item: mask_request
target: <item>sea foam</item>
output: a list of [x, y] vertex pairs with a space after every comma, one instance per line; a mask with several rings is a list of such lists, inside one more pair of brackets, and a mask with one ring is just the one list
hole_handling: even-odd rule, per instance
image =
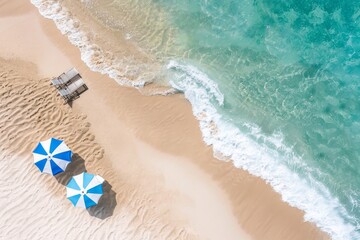
[[[53, 0], [31, 0], [32, 4], [37, 7], [41, 15], [54, 21], [57, 27], [63, 35], [66, 35], [71, 43], [80, 49], [82, 62], [83, 60], [91, 70], [105, 74], [112, 78], [121, 85], [136, 87], [142, 87], [153, 80], [145, 80], [140, 77], [140, 70], [129, 68], [127, 59], [121, 59], [114, 56], [110, 53], [105, 51], [99, 46], [91, 41], [89, 36], [86, 32], [82, 30], [81, 23], [75, 18], [72, 15], [66, 8], [61, 5], [61, 2]], [[131, 80], [126, 78], [127, 75], [135, 76], [135, 80]], [[136, 79], [136, 77], [140, 78]]]
[[360, 234], [356, 231], [357, 227], [346, 222], [345, 219], [352, 219], [338, 199], [333, 197], [332, 195], [324, 185], [307, 175], [306, 179], [299, 176], [296, 172], [291, 170], [283, 163], [279, 160], [286, 158], [293, 163], [300, 165], [304, 163], [299, 156], [295, 155], [291, 148], [285, 145], [282, 138], [281, 133], [276, 133], [270, 136], [263, 134], [258, 126], [251, 124], [244, 124], [242, 127], [247, 131], [242, 131], [233, 124], [226, 120], [219, 113], [214, 104], [214, 99], [219, 105], [223, 104], [224, 99], [216, 83], [211, 80], [207, 75], [193, 66], [171, 60], [166, 68], [174, 73], [174, 78], [170, 82], [173, 87], [183, 92], [186, 98], [191, 102], [194, 115], [198, 119], [205, 143], [212, 146], [214, 151], [215, 156], [223, 156], [231, 159], [236, 167], [244, 169], [250, 173], [263, 179], [272, 186], [275, 191], [281, 194], [283, 200], [292, 206], [305, 211], [304, 220], [313, 223], [327, 233], [334, 239], [344, 240], [345, 239], [360, 239]]
[[[247, 130], [246, 133], [228, 121], [219, 113], [214, 104], [221, 106], [224, 104], [224, 96], [219, 89], [216, 83], [200, 70], [193, 66], [175, 61], [170, 61], [167, 66], [168, 70], [174, 72], [176, 79], [171, 80], [170, 84], [176, 89], [183, 92], [185, 96], [191, 103], [194, 116], [198, 119], [205, 143], [213, 147], [214, 155], [231, 159], [236, 167], [244, 169], [250, 173], [263, 179], [271, 185], [275, 191], [281, 194], [283, 201], [304, 211], [304, 220], [312, 222], [330, 235], [334, 239], [360, 239], [360, 234], [356, 231], [358, 227], [346, 222], [345, 219], [352, 219], [338, 199], [333, 197], [325, 186], [308, 175], [306, 180], [290, 169], [279, 160], [285, 157], [300, 165], [304, 162], [293, 153], [292, 149], [284, 144], [281, 133], [277, 133], [270, 136], [263, 135], [259, 127], [253, 124], [245, 124], [241, 127]], [[132, 80], [126, 79], [123, 69], [125, 63], [120, 59], [108, 55], [97, 45], [91, 42], [90, 38], [86, 32], [82, 31], [80, 22], [74, 18], [68, 10], [62, 6], [60, 2], [53, 0], [31, 0], [32, 4], [36, 6], [44, 17], [52, 19], [62, 34], [66, 35], [71, 43], [80, 49], [82, 60], [94, 71], [106, 74], [120, 84], [135, 87], [141, 87], [147, 84], [146, 80]]]

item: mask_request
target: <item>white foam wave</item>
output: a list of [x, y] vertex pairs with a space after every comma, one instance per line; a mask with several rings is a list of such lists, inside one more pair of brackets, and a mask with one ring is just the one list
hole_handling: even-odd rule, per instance
[[269, 137], [264, 135], [259, 127], [252, 124], [244, 124], [245, 131], [241, 131], [234, 125], [224, 120], [212, 103], [213, 98], [217, 99], [217, 103], [223, 103], [224, 99], [216, 84], [209, 79], [204, 73], [192, 66], [186, 65], [172, 60], [167, 67], [173, 73], [176, 78], [171, 80], [171, 85], [184, 93], [186, 98], [191, 102], [194, 115], [199, 121], [204, 141], [213, 147], [215, 156], [222, 156], [230, 158], [236, 167], [244, 169], [256, 176], [260, 177], [270, 184], [276, 192], [280, 193], [283, 200], [291, 205], [305, 211], [305, 221], [310, 221], [329, 234], [334, 239], [344, 240], [345, 239], [360, 239], [360, 235], [356, 230], [358, 228], [344, 221], [346, 219], [352, 219], [336, 197], [335, 199], [325, 186], [308, 175], [307, 180], [288, 168], [284, 163], [287, 160], [300, 166], [305, 164], [300, 157], [296, 156], [290, 147], [288, 147], [284, 144], [280, 132]]
[[[131, 68], [126, 60], [117, 58], [108, 52], [104, 52], [98, 45], [92, 43], [88, 34], [81, 30], [81, 25], [79, 21], [73, 17], [67, 9], [61, 5], [61, 1], [51, 0], [31, 0], [31, 3], [38, 8], [40, 14], [47, 18], [52, 19], [62, 34], [66, 35], [71, 43], [80, 49], [81, 54], [81, 58], [88, 66], [91, 70], [105, 74], [112, 78], [121, 85], [136, 87], [142, 87], [153, 80], [136, 79], [140, 76], [140, 70]], [[131, 80], [126, 76], [130, 76], [132, 78], [137, 80]]]
[[[170, 81], [171, 85], [176, 89], [184, 92], [186, 98], [191, 102], [194, 114], [199, 121], [204, 140], [208, 145], [212, 145], [216, 156], [222, 156], [232, 159], [236, 167], [242, 168], [270, 183], [274, 189], [282, 195], [283, 200], [293, 206], [305, 211], [305, 220], [312, 222], [336, 239], [360, 239], [360, 235], [356, 231], [356, 227], [345, 222], [344, 217], [351, 219], [337, 199], [332, 196], [325, 186], [308, 176], [312, 187], [308, 187], [310, 183], [299, 176], [284, 165], [278, 160], [285, 156], [300, 165], [304, 162], [292, 153], [291, 148], [285, 146], [279, 133], [269, 137], [262, 134], [260, 127], [250, 124], [244, 124], [244, 128], [248, 129], [249, 135], [242, 132], [233, 125], [225, 121], [212, 103], [215, 99], [218, 105], [224, 105], [224, 97], [217, 85], [205, 74], [193, 66], [179, 63], [171, 60], [166, 68], [176, 71], [177, 81]], [[31, 0], [31, 3], [37, 7], [43, 16], [53, 20], [60, 31], [67, 36], [71, 43], [80, 49], [82, 60], [88, 65], [91, 70], [106, 74], [122, 85], [137, 87], [142, 87], [149, 81], [144, 79], [130, 80], [126, 78], [126, 74], [131, 75], [136, 79], [140, 75], [138, 70], [124, 68], [127, 64], [103, 51], [98, 45], [92, 43], [89, 36], [81, 30], [81, 25], [59, 1], [51, 0]], [[276, 146], [271, 148], [268, 146]]]
[[[220, 91], [216, 83], [210, 80], [210, 78], [204, 73], [200, 71], [196, 68], [190, 65], [182, 64], [178, 64], [175, 60], [174, 62], [173, 60], [168, 63], [167, 68], [176, 70], [177, 72], [182, 74], [182, 76], [178, 76], [182, 79], [182, 84], [188, 86], [188, 87], [192, 86], [199, 85], [215, 98], [219, 105], [223, 105], [224, 103], [224, 97], [222, 93]], [[173, 81], [172, 84], [174, 88], [175, 83]], [[176, 88], [181, 89], [181, 85]]]

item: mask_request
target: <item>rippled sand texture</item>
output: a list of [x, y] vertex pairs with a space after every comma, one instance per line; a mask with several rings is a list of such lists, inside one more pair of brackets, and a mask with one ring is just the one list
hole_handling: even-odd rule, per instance
[[[56, 91], [49, 83], [49, 79], [40, 79], [29, 69], [36, 69], [34, 65], [21, 62], [0, 60], [0, 190], [0, 239], [175, 239], [194, 239], [194, 237], [181, 227], [173, 227], [170, 221], [165, 223], [167, 213], [153, 205], [151, 198], [147, 196], [138, 188], [115, 174], [105, 157], [103, 149], [96, 143], [94, 135], [90, 132], [85, 116], [73, 113], [69, 105], [64, 105], [62, 100], [57, 96]], [[54, 177], [40, 173], [34, 165], [31, 152], [38, 141], [43, 140], [51, 137], [56, 137], [64, 140], [75, 153], [73, 161], [68, 167], [67, 171]], [[74, 208], [65, 196], [65, 185], [72, 175], [85, 171], [102, 175], [107, 181], [104, 186], [105, 194], [101, 199], [99, 205], [88, 210]]]
[[[0, 1], [0, 16], [7, 16], [12, 13], [11, 18], [0, 18], [0, 56], [28, 61], [37, 65], [16, 61], [0, 60], [0, 190], [4, 193], [0, 197], [0, 239], [191, 239], [223, 239], [230, 240], [247, 239], [249, 234], [253, 239], [328, 239], [324, 234], [303, 219], [303, 213], [281, 201], [281, 196], [273, 191], [264, 181], [234, 167], [232, 163], [216, 160], [212, 155], [212, 150], [203, 143], [198, 123], [192, 115], [190, 104], [180, 95], [166, 97], [158, 96], [147, 97], [139, 94], [137, 90], [121, 87], [111, 79], [92, 71], [81, 61], [79, 49], [70, 44], [67, 38], [56, 29], [54, 22], [41, 17], [36, 8], [25, 0]], [[31, 152], [38, 141], [51, 136], [62, 138], [75, 153], [74, 162], [68, 166], [68, 173], [53, 177], [41, 174], [33, 164]], [[64, 185], [71, 175], [85, 170], [98, 174], [107, 179], [106, 192], [99, 205], [88, 211], [74, 208], [66, 198]], [[35, 68], [45, 77], [59, 74], [74, 65], [81, 73], [90, 89], [73, 103], [72, 107], [65, 105], [47, 79], [38, 78]], [[22, 6], [28, 10], [20, 12]]]

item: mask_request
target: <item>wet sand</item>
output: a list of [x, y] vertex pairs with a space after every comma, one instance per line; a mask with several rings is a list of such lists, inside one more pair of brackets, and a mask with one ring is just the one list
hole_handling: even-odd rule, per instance
[[[198, 124], [192, 114], [190, 105], [182, 95], [166, 96], [143, 96], [135, 89], [122, 87], [106, 76], [93, 72], [81, 61], [79, 52], [56, 28], [53, 22], [43, 18], [29, 2], [17, 1], [0, 1], [0, 55], [1, 59], [0, 76], [0, 160], [1, 188], [6, 194], [0, 197], [1, 229], [0, 238], [11, 239], [38, 239], [42, 238], [65, 239], [83, 238], [96, 239], [308, 239], [327, 239], [328, 237], [311, 224], [304, 222], [302, 212], [281, 201], [281, 196], [273, 191], [264, 181], [236, 168], [229, 162], [223, 162], [213, 157], [211, 148], [203, 143]], [[31, 152], [37, 142], [49, 137], [56, 137], [64, 140], [76, 154], [73, 162], [67, 171], [55, 178], [47, 175], [41, 175], [33, 164]], [[71, 175], [85, 171], [101, 175], [106, 180], [105, 193], [99, 205], [89, 210], [75, 209], [65, 197], [65, 186]], [[52, 76], [58, 75], [74, 65], [80, 72], [90, 89], [70, 105], [66, 105], [49, 83]]]

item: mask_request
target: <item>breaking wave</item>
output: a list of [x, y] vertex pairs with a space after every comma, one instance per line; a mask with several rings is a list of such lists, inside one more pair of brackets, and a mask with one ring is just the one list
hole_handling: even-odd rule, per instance
[[222, 156], [232, 160], [235, 166], [246, 170], [250, 173], [263, 179], [272, 186], [275, 191], [281, 194], [283, 201], [305, 212], [305, 221], [312, 222], [335, 239], [360, 239], [360, 235], [356, 232], [357, 227], [346, 222], [352, 219], [338, 199], [334, 197], [324, 185], [313, 178], [309, 174], [304, 178], [284, 164], [281, 160], [285, 158], [290, 162], [306, 167], [303, 160], [293, 152], [291, 148], [285, 145], [281, 133], [276, 133], [270, 136], [263, 134], [260, 128], [254, 124], [244, 123], [240, 129], [222, 116], [215, 106], [223, 104], [224, 98], [217, 86], [207, 75], [193, 66], [171, 60], [167, 67], [172, 73], [173, 78], [170, 82], [173, 87], [182, 92], [191, 103], [194, 116], [198, 119], [205, 143], [212, 146], [215, 156]]
[[63, 7], [59, 1], [49, 0], [31, 0], [31, 3], [38, 8], [40, 14], [47, 18], [52, 19], [62, 34], [67, 36], [70, 42], [80, 50], [82, 62], [83, 60], [91, 70], [107, 75], [121, 85], [136, 87], [142, 87], [148, 83], [152, 82], [151, 77], [143, 79], [141, 72], [147, 71], [149, 67], [145, 66], [129, 66], [129, 60], [125, 58], [122, 59], [113, 55], [112, 53], [106, 52], [99, 46], [92, 42], [88, 34], [84, 31], [82, 29], [81, 23], [75, 18], [72, 15], [65, 7]]

